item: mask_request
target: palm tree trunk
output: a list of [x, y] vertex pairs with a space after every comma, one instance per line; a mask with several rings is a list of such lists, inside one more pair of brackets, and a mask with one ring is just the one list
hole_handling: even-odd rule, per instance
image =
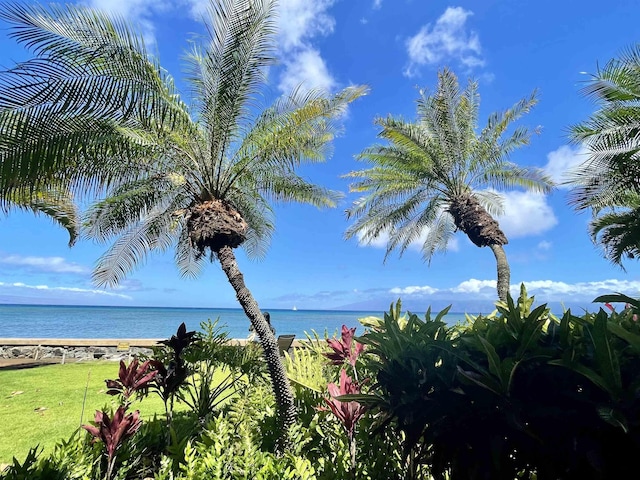
[[238, 267], [237, 261], [232, 248], [224, 245], [215, 252], [222, 268], [235, 291], [239, 302], [254, 328], [258, 336], [264, 352], [264, 356], [271, 379], [277, 407], [278, 423], [280, 429], [278, 441], [276, 448], [278, 452], [283, 453], [289, 446], [289, 429], [295, 423], [297, 415], [292, 389], [281, 358], [275, 337], [264, 318], [258, 304], [245, 284], [243, 276]]
[[467, 194], [454, 199], [449, 206], [448, 210], [453, 217], [456, 227], [465, 233], [474, 244], [479, 247], [489, 247], [493, 251], [497, 264], [497, 292], [500, 300], [506, 301], [509, 289], [510, 279], [510, 271], [503, 245], [507, 244], [508, 240], [498, 223], [479, 202], [473, 195]]
[[497, 288], [499, 299], [502, 301], [506, 301], [509, 290], [510, 282], [510, 269], [504, 249], [502, 245], [493, 244], [489, 246], [494, 254], [497, 264]]

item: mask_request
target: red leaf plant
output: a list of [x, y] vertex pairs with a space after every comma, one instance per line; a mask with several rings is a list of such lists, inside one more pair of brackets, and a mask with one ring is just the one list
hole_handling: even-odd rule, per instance
[[158, 373], [158, 366], [161, 366], [160, 362], [153, 360], [148, 360], [140, 365], [138, 359], [134, 359], [127, 367], [123, 361], [120, 361], [119, 375], [117, 380], [106, 380], [107, 394], [112, 395], [122, 395], [127, 402], [131, 396], [138, 392], [146, 394], [154, 379]]
[[323, 407], [318, 407], [318, 410], [325, 411], [331, 411], [341, 422], [349, 438], [352, 439], [355, 431], [356, 424], [367, 410], [365, 406], [355, 401], [343, 402], [335, 398], [343, 395], [356, 394], [361, 394], [360, 385], [349, 377], [344, 369], [341, 368], [339, 386], [334, 383], [328, 383], [328, 389], [330, 397], [323, 399], [329, 408]]
[[92, 443], [99, 441], [104, 442], [107, 454], [107, 479], [111, 478], [115, 461], [115, 454], [118, 449], [123, 443], [125, 439], [133, 435], [141, 427], [141, 421], [138, 410], [132, 413], [126, 414], [126, 406], [121, 405], [115, 412], [111, 420], [107, 413], [102, 411], [96, 411], [94, 425], [81, 425], [86, 430], [93, 436]]
[[364, 345], [358, 342], [353, 340], [356, 329], [355, 327], [350, 329], [343, 325], [341, 331], [341, 339], [327, 339], [328, 346], [334, 351], [323, 354], [324, 356], [330, 360], [332, 365], [340, 365], [347, 361], [354, 367], [355, 367], [357, 359], [364, 349]]
[[342, 424], [346, 432], [349, 446], [350, 466], [350, 476], [355, 479], [357, 470], [356, 453], [355, 431], [357, 423], [362, 417], [366, 411], [365, 406], [356, 401], [341, 401], [336, 398], [345, 395], [361, 393], [360, 384], [349, 377], [343, 367], [340, 372], [340, 376], [339, 387], [333, 383], [328, 383], [328, 389], [330, 397], [323, 399], [329, 408], [323, 407], [316, 407], [321, 411], [326, 411], [330, 410], [339, 420]]

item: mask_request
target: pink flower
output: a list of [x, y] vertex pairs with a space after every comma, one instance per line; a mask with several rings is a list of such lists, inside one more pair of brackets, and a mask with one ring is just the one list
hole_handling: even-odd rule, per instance
[[612, 312], [614, 311], [614, 307], [609, 303], [605, 303], [604, 305]]
[[365, 413], [366, 407], [355, 401], [343, 402], [335, 398], [344, 395], [360, 393], [360, 385], [349, 377], [344, 369], [341, 369], [340, 376], [339, 387], [333, 383], [328, 383], [328, 390], [330, 397], [323, 399], [329, 408], [319, 406], [317, 410], [326, 411], [330, 410], [340, 421], [348, 434], [349, 438], [353, 438], [356, 424]]
[[355, 334], [356, 329], [355, 327], [350, 329], [343, 325], [341, 332], [341, 339], [327, 339], [327, 342], [333, 352], [323, 354], [335, 365], [341, 365], [347, 360], [354, 368], [358, 357], [364, 349], [364, 345], [358, 342], [354, 342], [353, 338]]

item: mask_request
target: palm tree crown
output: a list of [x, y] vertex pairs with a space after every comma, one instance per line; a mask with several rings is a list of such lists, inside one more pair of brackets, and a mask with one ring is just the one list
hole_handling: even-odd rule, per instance
[[[460, 90], [457, 78], [450, 70], [445, 69], [438, 73], [438, 87], [432, 95], [422, 92], [417, 104], [418, 119], [413, 123], [392, 117], [378, 118], [375, 123], [382, 128], [378, 136], [388, 142], [384, 145], [375, 145], [363, 151], [357, 158], [374, 164], [372, 168], [349, 173], [347, 177], [359, 179], [350, 186], [352, 191], [365, 193], [346, 213], [357, 220], [346, 232], [347, 239], [356, 235], [364, 242], [371, 241], [384, 233], [389, 236], [386, 255], [397, 249], [402, 253], [414, 242], [421, 241], [424, 260], [430, 261], [435, 252], [444, 250], [456, 229], [462, 230], [476, 246], [490, 246], [498, 258], [504, 256], [502, 246], [509, 242], [492, 216], [502, 211], [502, 198], [495, 190], [514, 187], [523, 187], [533, 191], [546, 192], [553, 186], [550, 179], [539, 169], [518, 166], [507, 159], [513, 150], [528, 143], [532, 132], [524, 127], [518, 127], [508, 137], [503, 138], [508, 126], [515, 120], [529, 111], [536, 102], [535, 93], [504, 112], [492, 114], [480, 133], [476, 133], [479, 105], [478, 84], [470, 80], [465, 90]], [[506, 256], [503, 262], [499, 261], [499, 295], [505, 298], [509, 283]]]
[[640, 209], [640, 44], [624, 52], [619, 58], [611, 60], [590, 79], [583, 90], [585, 95], [594, 99], [600, 108], [585, 121], [571, 128], [571, 137], [573, 141], [584, 146], [588, 153], [587, 159], [570, 173], [567, 183], [571, 185], [570, 203], [578, 210], [591, 209], [594, 216], [590, 224], [590, 233], [594, 243], [602, 245], [604, 256], [621, 267], [623, 259], [637, 257], [640, 252], [640, 225], [637, 220]]
[[596, 213], [600, 209], [622, 204], [630, 191], [640, 194], [640, 93], [640, 44], [626, 51], [617, 59], [612, 59], [589, 80], [582, 93], [595, 100], [599, 108], [586, 121], [571, 127], [571, 137], [573, 141], [585, 146], [588, 152], [588, 159], [572, 172], [567, 183], [572, 186], [570, 201], [578, 211], [593, 208]]

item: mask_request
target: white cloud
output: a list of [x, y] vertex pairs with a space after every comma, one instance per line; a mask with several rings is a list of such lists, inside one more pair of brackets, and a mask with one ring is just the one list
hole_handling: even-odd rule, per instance
[[488, 289], [490, 289], [492, 292], [496, 290], [496, 280], [485, 280], [469, 279], [450, 289], [450, 291], [457, 293], [479, 293]]
[[319, 52], [312, 48], [297, 51], [284, 59], [285, 70], [280, 77], [279, 89], [284, 92], [290, 92], [299, 87], [305, 90], [317, 89], [325, 92], [329, 92], [334, 88], [336, 84]]
[[536, 193], [515, 191], [504, 193], [505, 202], [504, 204], [505, 210], [503, 215], [496, 217], [499, 223], [501, 228], [509, 239], [540, 234], [554, 227], [558, 222], [550, 205], [547, 203], [545, 195]]
[[285, 69], [280, 76], [279, 90], [286, 93], [297, 87], [307, 90], [316, 89], [331, 91], [337, 84], [327, 67], [326, 63], [317, 49], [313, 47], [312, 42], [316, 37], [329, 35], [333, 32], [335, 25], [335, 19], [327, 13], [336, 0], [279, 0], [279, 46]]
[[68, 262], [62, 257], [42, 257], [28, 256], [24, 257], [19, 255], [10, 255], [0, 257], [0, 263], [3, 264], [25, 267], [34, 270], [44, 272], [66, 273], [85, 274], [89, 273], [90, 269], [84, 266], [72, 262]]
[[467, 18], [474, 13], [459, 7], [448, 7], [438, 19], [433, 27], [429, 24], [423, 26], [416, 35], [408, 39], [406, 43], [409, 60], [409, 64], [404, 73], [408, 77], [416, 75], [420, 66], [438, 64], [452, 60], [456, 60], [469, 69], [482, 66], [485, 62], [481, 56], [481, 47], [479, 38], [476, 32], [466, 30], [465, 25]]
[[326, 12], [333, 5], [335, 0], [280, 0], [279, 5], [279, 15], [278, 19], [281, 48], [285, 51], [290, 51], [299, 48], [305, 48], [308, 41], [319, 35], [325, 36], [333, 32], [335, 25], [335, 19]]
[[[631, 280], [609, 279], [608, 280], [572, 283], [550, 280], [533, 280], [524, 282], [526, 288], [529, 295], [537, 295], [537, 300], [548, 301], [563, 301], [590, 302], [599, 295], [623, 292], [632, 297], [640, 296], [640, 280]], [[428, 285], [420, 286], [394, 287], [390, 289], [388, 293], [401, 294], [407, 296], [423, 296], [437, 293], [439, 298], [446, 296], [442, 294], [452, 293], [464, 300], [483, 299], [487, 293], [495, 296], [496, 286], [496, 280], [481, 280], [472, 278], [464, 281], [453, 287], [443, 288], [436, 288]], [[520, 291], [520, 284], [510, 284], [510, 293], [516, 299]]]
[[43, 291], [63, 292], [67, 292], [75, 294], [90, 295], [94, 295], [114, 297], [123, 298], [123, 299], [132, 300], [132, 297], [122, 294], [95, 289], [86, 289], [74, 287], [52, 287], [45, 285], [30, 285], [20, 282], [10, 283], [0, 282], [0, 287], [7, 288], [27, 289]]
[[382, 1], [384, 0], [374, 0], [373, 4], [373, 8], [376, 9], [380, 9], [382, 5]]
[[[557, 281], [547, 280], [541, 280], [525, 282], [525, 286], [530, 294], [535, 293], [544, 295], [547, 297], [570, 300], [573, 296], [591, 299], [595, 297], [606, 293], [623, 292], [629, 296], [636, 297], [640, 294], [640, 281], [630, 280], [608, 279], [609, 280], [586, 282], [580, 282], [572, 284]], [[516, 287], [512, 285], [511, 287], [512, 291]]]
[[588, 150], [583, 145], [577, 146], [563, 145], [557, 149], [548, 153], [547, 157], [548, 161], [544, 168], [547, 174], [558, 184], [558, 188], [569, 188], [569, 185], [562, 185], [562, 183], [568, 180], [567, 175], [580, 164], [587, 160]]
[[543, 251], [547, 251], [551, 249], [552, 245], [552, 242], [551, 242], [544, 240], [540, 242], [539, 242], [537, 246], [538, 249]]
[[412, 295], [426, 295], [434, 293], [439, 290], [429, 286], [409, 286], [401, 288], [397, 287], [392, 288], [389, 292], [393, 294]]

